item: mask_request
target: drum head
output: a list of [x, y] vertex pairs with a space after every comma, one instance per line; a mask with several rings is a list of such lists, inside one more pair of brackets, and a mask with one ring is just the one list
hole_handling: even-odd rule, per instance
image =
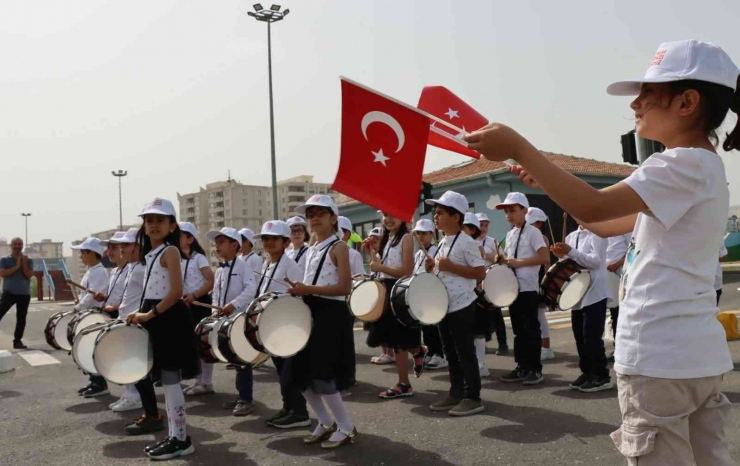
[[447, 314], [449, 303], [448, 293], [446, 287], [440, 278], [433, 274], [429, 273], [422, 273], [413, 277], [406, 293], [406, 301], [409, 305], [410, 311], [422, 324], [429, 325], [433, 325], [439, 323]]
[[229, 362], [224, 356], [218, 348], [218, 336], [219, 330], [221, 326], [228, 318], [228, 316], [221, 318], [217, 321], [212, 324], [207, 324], [207, 326], [211, 326], [211, 331], [209, 334], [209, 342], [211, 346], [211, 351], [216, 358], [220, 361], [224, 363], [228, 363]]
[[558, 304], [561, 309], [566, 311], [571, 309], [577, 305], [585, 295], [589, 287], [591, 279], [589, 271], [584, 270], [571, 277], [570, 281], [565, 284], [562, 289], [562, 293], [559, 299]]
[[251, 364], [257, 360], [263, 354], [255, 350], [246, 338], [244, 330], [245, 326], [245, 313], [241, 312], [232, 318], [232, 323], [229, 329], [229, 344], [231, 349], [236, 355], [240, 359], [245, 363]]
[[312, 318], [310, 309], [301, 299], [286, 295], [275, 299], [267, 305], [264, 311], [259, 315], [257, 323], [259, 341], [270, 355], [278, 357], [290, 357], [296, 354], [306, 346], [312, 329]]
[[53, 332], [54, 339], [59, 347], [66, 351], [72, 351], [72, 346], [69, 342], [67, 336], [67, 328], [70, 321], [71, 321], [75, 314], [74, 312], [70, 312], [70, 313], [61, 317], [57, 322]]
[[89, 328], [84, 331], [79, 333], [75, 338], [72, 351], [73, 359], [80, 369], [91, 374], [95, 375], [99, 374], [94, 364], [93, 355], [95, 347], [95, 342], [98, 336], [105, 328], [105, 324], [98, 324]]
[[489, 268], [483, 281], [482, 286], [488, 300], [495, 306], [501, 308], [511, 305], [517, 298], [519, 291], [518, 281], [515, 274], [509, 267], [501, 265], [494, 265]]
[[371, 313], [376, 307], [380, 298], [381, 291], [376, 282], [372, 280], [358, 282], [353, 289], [348, 303], [352, 314], [361, 319], [362, 317]]
[[621, 279], [618, 274], [612, 272], [608, 273], [609, 296], [607, 300], [607, 308], [610, 309], [617, 307], [619, 304], [619, 290]]
[[90, 326], [95, 324], [102, 323], [109, 323], [112, 319], [108, 315], [98, 312], [91, 312], [85, 316], [80, 319], [75, 326], [74, 331], [74, 335], [75, 337], [80, 334], [81, 331]]
[[153, 353], [148, 332], [139, 326], [123, 324], [118, 324], [107, 329], [100, 335], [96, 343], [93, 356], [94, 364], [100, 375], [111, 382], [119, 384], [134, 384], [146, 377], [153, 367]]

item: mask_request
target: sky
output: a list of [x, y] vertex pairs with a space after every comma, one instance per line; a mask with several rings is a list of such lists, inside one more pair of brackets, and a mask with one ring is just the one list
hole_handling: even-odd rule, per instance
[[[76, 0], [72, 2], [2, 0], [0, 8], [0, 237], [24, 236], [22, 212], [29, 212], [29, 242], [47, 238], [64, 242], [68, 254], [71, 241], [118, 225], [118, 184], [111, 171], [128, 170], [123, 182], [123, 223], [133, 223], [142, 205], [157, 196], [177, 201], [177, 193], [193, 192], [206, 184], [231, 177], [245, 184], [270, 185], [270, 153], [266, 25], [247, 16], [251, 3], [234, 0]], [[415, 106], [425, 85], [445, 85], [490, 120], [511, 125], [542, 150], [621, 163], [620, 135], [634, 128], [629, 98], [609, 97], [604, 88], [613, 81], [641, 76], [661, 42], [692, 38], [718, 43], [740, 64], [740, 41], [736, 40], [740, 13], [734, 0], [671, 0], [461, 1], [421, 0], [413, 1], [285, 0], [291, 14], [272, 26], [273, 73], [278, 180], [309, 173], [319, 182], [333, 182], [339, 162], [341, 113], [340, 74]], [[740, 204], [740, 154], [721, 151], [730, 183], [731, 204]], [[430, 147], [424, 168], [427, 172], [470, 159]]]

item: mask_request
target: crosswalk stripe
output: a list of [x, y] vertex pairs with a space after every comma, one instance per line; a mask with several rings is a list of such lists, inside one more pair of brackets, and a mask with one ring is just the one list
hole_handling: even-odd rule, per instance
[[52, 356], [42, 351], [36, 350], [28, 351], [16, 353], [20, 356], [31, 366], [38, 366], [54, 364], [60, 364], [61, 362]]

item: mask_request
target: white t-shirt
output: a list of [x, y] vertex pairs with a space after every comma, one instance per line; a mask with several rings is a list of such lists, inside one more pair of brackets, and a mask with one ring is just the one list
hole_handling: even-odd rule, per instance
[[360, 252], [353, 248], [349, 248], [349, 258], [350, 270], [352, 275], [364, 274], [365, 270], [362, 255]]
[[[286, 253], [279, 259], [276, 270], [276, 264], [270, 261], [266, 261], [261, 272], [267, 277], [260, 276], [258, 283], [258, 291], [257, 296], [270, 292], [274, 292], [283, 293], [287, 292], [287, 287], [284, 285], [286, 276], [292, 282], [302, 282], [304, 277], [304, 273], [295, 262]], [[270, 280], [268, 277], [279, 281]]]
[[237, 259], [233, 261], [233, 268], [232, 261], [228, 261], [227, 265], [219, 268], [216, 272], [212, 298], [213, 304], [222, 307], [232, 303], [236, 312], [244, 311], [254, 298], [257, 290], [257, 283], [254, 278], [255, 276], [254, 272], [250, 269], [245, 261]]
[[[455, 236], [445, 236], [439, 244], [439, 249], [435, 259], [447, 257], [455, 264], [472, 267], [484, 266], [485, 264], [480, 252], [478, 242], [468, 235], [461, 231], [455, 242]], [[448, 313], [458, 311], [470, 305], [477, 297], [474, 291], [477, 280], [464, 278], [450, 272], [439, 272], [435, 264], [434, 274], [436, 272], [446, 286], [449, 298], [449, 306]], [[450, 249], [454, 241], [454, 245], [450, 255]]]
[[582, 230], [580, 228], [566, 236], [566, 244], [570, 245], [572, 248], [566, 257], [575, 261], [580, 265], [587, 268], [590, 274], [591, 280], [588, 290], [582, 299], [572, 310], [578, 310], [608, 298], [608, 286], [607, 279], [606, 258], [607, 240], [599, 237], [587, 230]]
[[124, 291], [122, 300], [119, 309], [119, 319], [123, 319], [130, 314], [139, 308], [141, 301], [146, 270], [144, 265], [138, 262], [129, 263], [127, 267], [129, 269], [124, 286]]
[[300, 269], [305, 273], [306, 263], [306, 254], [308, 250], [308, 246], [304, 245], [297, 249], [294, 248], [293, 244], [290, 244], [286, 250], [286, 254], [292, 259], [296, 262]]
[[[722, 268], [721, 263], [718, 262], [716, 271], [715, 280], [714, 286], [716, 291], [722, 290], [723, 286], [723, 272]], [[729, 255], [723, 240], [720, 250], [719, 254], [719, 258]]]
[[[525, 224], [523, 231], [517, 227], [512, 228], [507, 234], [505, 252], [507, 258], [526, 259], [537, 255], [539, 249], [547, 247], [540, 230], [530, 224]], [[524, 292], [539, 291], [539, 272], [541, 265], [522, 267], [514, 270], [518, 280], [519, 286], [519, 293]], [[518, 255], [516, 252], [518, 242]], [[520, 231], [522, 231], [520, 240]]]
[[[394, 240], [394, 236], [390, 235], [381, 256], [382, 263], [386, 266], [396, 268], [403, 268], [403, 249], [404, 241], [403, 237], [394, 247], [392, 244]], [[377, 276], [382, 279], [392, 279], [401, 278], [382, 272]], [[407, 233], [404, 237], [409, 235]]]
[[120, 305], [123, 295], [125, 283], [128, 273], [128, 264], [125, 266], [116, 268], [110, 276], [107, 297], [105, 304], [107, 306], [115, 306]]
[[204, 267], [209, 267], [209, 263], [207, 259], [204, 255], [194, 252], [189, 259], [181, 259], [181, 268], [183, 276], [183, 295], [191, 294], [197, 292], [207, 282], [201, 271]]
[[[314, 277], [318, 271], [318, 267], [321, 261], [321, 257], [326, 253], [326, 257], [323, 263], [315, 286], [329, 286], [339, 283], [338, 267], [333, 262], [331, 255], [331, 250], [341, 241], [335, 236], [330, 236], [329, 238], [309, 248], [307, 253], [306, 266], [303, 283], [309, 285], [313, 284]], [[328, 299], [341, 301], [345, 300], [345, 296], [319, 296]]]
[[650, 210], [639, 215], [628, 251], [622, 282], [615, 357], [615, 371], [622, 374], [674, 379], [699, 378], [719, 375], [734, 369], [724, 331], [717, 319], [716, 293], [713, 286], [717, 263], [717, 245], [721, 242], [726, 226], [726, 217], [729, 207], [729, 195], [723, 162], [719, 156], [704, 149], [677, 148], [653, 155], [625, 181], [645, 202]]
[[[485, 255], [497, 253], [495, 252], [496, 243], [494, 239], [488, 236], [483, 237], [478, 240], [480, 246], [484, 248], [484, 253]], [[486, 264], [486, 268], [494, 263], [484, 258], [485, 266]], [[505, 254], [503, 250], [499, 245], [499, 249], [498, 253], [501, 255]]]
[[253, 271], [254, 273], [255, 280], [259, 280], [260, 276], [257, 273], [261, 271], [263, 264], [263, 259], [256, 253], [253, 252], [246, 255], [242, 255], [237, 258], [246, 263], [249, 269]]
[[437, 245], [430, 245], [426, 254], [421, 248], [416, 252], [414, 258], [414, 274], [427, 272], [424, 265], [427, 255], [434, 257], [437, 251]]
[[[100, 262], [87, 270], [80, 284], [96, 293], [107, 293], [109, 284], [109, 276], [104, 266]], [[73, 309], [79, 311], [87, 310], [96, 307], [101, 307], [102, 303], [95, 300], [93, 293], [83, 292], [79, 298], [79, 302]]]

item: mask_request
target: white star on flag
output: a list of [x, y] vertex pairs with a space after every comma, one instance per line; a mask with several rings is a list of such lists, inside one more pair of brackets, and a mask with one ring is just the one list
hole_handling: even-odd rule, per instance
[[448, 117], [451, 120], [456, 117], [458, 117], [459, 119], [458, 111], [448, 108], [448, 112], [445, 113]]
[[463, 126], [462, 129], [462, 131], [455, 136], [456, 138], [460, 139], [464, 138], [463, 137], [467, 132], [465, 126]]
[[385, 156], [384, 156], [382, 148], [377, 152], [371, 151], [371, 152], [375, 157], [374, 162], [380, 162], [385, 167], [387, 167], [386, 162], [389, 158]]

